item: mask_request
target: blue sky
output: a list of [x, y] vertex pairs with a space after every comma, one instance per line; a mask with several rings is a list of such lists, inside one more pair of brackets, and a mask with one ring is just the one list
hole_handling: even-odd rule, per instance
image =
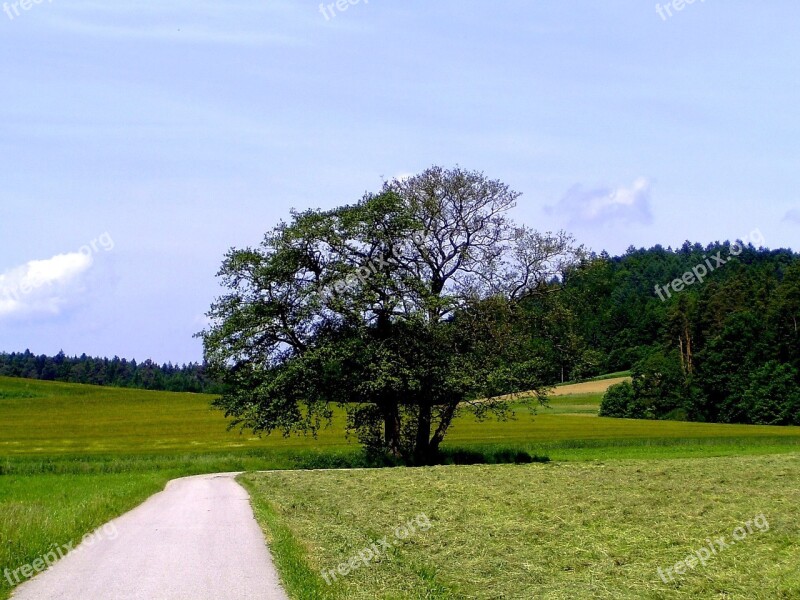
[[178, 362], [202, 359], [200, 343], [192, 338], [219, 289], [215, 275], [227, 247], [253, 245], [292, 208], [341, 206], [379, 188], [383, 179], [420, 171], [433, 164], [478, 169], [523, 193], [514, 217], [540, 230], [567, 229], [591, 249], [620, 253], [628, 247], [741, 238], [757, 228], [769, 247], [796, 247], [800, 232], [800, 38], [796, 33], [800, 4], [787, 1], [699, 0], [662, 18], [652, 2], [373, 0], [321, 11], [318, 0], [144, 1], [33, 0], [0, 13], [2, 103], [0, 116], [0, 350], [81, 353]]

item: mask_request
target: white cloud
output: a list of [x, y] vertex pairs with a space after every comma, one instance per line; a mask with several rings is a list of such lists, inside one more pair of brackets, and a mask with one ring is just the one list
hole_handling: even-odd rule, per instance
[[787, 212], [783, 218], [783, 222], [788, 222], [796, 224], [800, 224], [800, 209], [792, 209]]
[[546, 207], [547, 212], [565, 215], [569, 218], [571, 224], [595, 224], [616, 221], [631, 224], [637, 223], [648, 224], [652, 222], [652, 214], [650, 204], [650, 181], [644, 177], [636, 179], [630, 187], [606, 188], [587, 190], [580, 186], [573, 187], [557, 205]]
[[46, 260], [35, 260], [5, 272], [0, 277], [0, 319], [40, 314], [58, 315], [67, 304], [81, 291], [83, 276], [93, 263], [92, 257], [86, 253], [76, 252], [58, 255]]

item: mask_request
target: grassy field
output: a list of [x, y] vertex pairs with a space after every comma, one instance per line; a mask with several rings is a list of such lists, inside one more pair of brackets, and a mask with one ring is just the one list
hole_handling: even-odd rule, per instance
[[[223, 414], [210, 407], [213, 396], [197, 394], [153, 392], [137, 390], [0, 378], [0, 455], [28, 455], [37, 454], [51, 456], [80, 453], [93, 454], [145, 453], [182, 451], [201, 452], [270, 447], [309, 447], [309, 440], [298, 437], [286, 440], [278, 438], [261, 439], [227, 430]], [[346, 443], [341, 433], [341, 423], [337, 423], [335, 427], [322, 433], [314, 445], [321, 446], [342, 445]]]
[[[210, 409], [211, 396], [155, 392], [0, 378], [0, 465], [7, 461], [85, 457], [88, 463], [135, 455], [173, 457], [176, 453], [189, 455], [262, 456], [270, 469], [295, 452], [356, 453], [358, 447], [344, 436], [344, 414], [337, 410], [331, 427], [322, 431], [317, 438], [273, 436], [262, 438], [227, 430], [223, 413]], [[596, 416], [603, 390], [616, 379], [558, 387], [547, 408], [539, 408], [535, 416], [527, 407], [520, 407], [515, 420], [479, 422], [467, 415], [456, 421], [446, 441], [449, 447], [510, 446], [560, 460], [620, 457], [663, 456], [665, 452], [674, 456], [719, 455], [746, 451], [764, 453], [800, 448], [800, 428], [607, 419]]]
[[[260, 473], [243, 476], [278, 563], [296, 599], [420, 599], [459, 598], [482, 599], [653, 599], [716, 598], [755, 600], [800, 598], [800, 516], [799, 453], [781, 456], [597, 462], [537, 465], [475, 466], [349, 471]], [[678, 568], [682, 575], [676, 573], [674, 565], [692, 555], [703, 557], [707, 563]], [[701, 549], [721, 536], [734, 544], [723, 548], [716, 543], [708, 558]], [[363, 559], [355, 569], [343, 564], [361, 553]], [[741, 525], [747, 536], [735, 542], [732, 534]], [[378, 559], [363, 552], [377, 542]], [[383, 551], [382, 537], [390, 547]]]
[[[43, 555], [52, 544], [66, 544], [131, 508], [178, 476], [214, 472], [357, 467], [366, 465], [357, 445], [344, 438], [344, 414], [337, 412], [332, 426], [317, 437], [259, 437], [227, 430], [223, 414], [210, 408], [211, 396], [152, 392], [0, 378], [0, 569], [20, 567]], [[539, 408], [537, 415], [521, 406], [514, 421], [479, 423], [467, 416], [456, 421], [445, 448], [449, 452], [466, 451], [488, 456], [522, 450], [557, 461], [589, 461], [617, 459], [668, 459], [800, 453], [800, 428], [764, 427], [604, 419], [596, 416], [603, 389], [616, 379], [607, 379], [558, 387], [547, 408]], [[294, 530], [285, 529], [287, 543], [303, 563], [306, 548], [293, 545]], [[10, 585], [0, 578], [0, 600], [8, 596]], [[262, 519], [270, 509], [260, 502]], [[276, 533], [289, 521], [276, 521]]]

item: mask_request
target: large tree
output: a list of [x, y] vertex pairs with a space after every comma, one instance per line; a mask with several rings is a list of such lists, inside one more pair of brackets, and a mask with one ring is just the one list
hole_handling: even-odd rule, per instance
[[530, 390], [534, 401], [545, 401], [544, 367], [532, 352], [518, 308], [522, 299], [553, 288], [566, 269], [580, 260], [582, 252], [564, 232], [542, 234], [514, 224], [508, 216], [519, 194], [478, 172], [434, 167], [416, 176], [386, 183], [380, 192], [337, 210], [293, 213], [291, 222], [278, 224], [258, 248], [232, 249], [226, 256], [219, 274], [228, 292], [210, 307], [211, 327], [201, 334], [209, 367], [229, 388], [217, 403], [236, 424], [260, 433], [314, 433], [330, 419], [334, 403], [346, 408], [349, 426], [369, 449], [421, 464], [433, 460], [454, 418], [462, 410], [473, 410], [480, 418], [490, 414], [506, 416], [515, 393]]

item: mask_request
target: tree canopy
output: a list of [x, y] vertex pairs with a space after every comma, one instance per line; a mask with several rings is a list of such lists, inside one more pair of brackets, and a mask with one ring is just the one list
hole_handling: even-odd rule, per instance
[[541, 233], [514, 223], [508, 215], [520, 194], [478, 172], [434, 167], [412, 178], [387, 182], [378, 193], [368, 194], [357, 203], [330, 210], [293, 213], [290, 223], [282, 223], [267, 234], [259, 248], [233, 249], [227, 254], [219, 274], [228, 293], [214, 302], [209, 313], [213, 325], [201, 334], [210, 369], [229, 389], [217, 403], [237, 425], [259, 432], [314, 433], [329, 420], [335, 403], [347, 410], [349, 427], [370, 452], [385, 453], [417, 464], [433, 460], [456, 414], [470, 409], [480, 417], [509, 414], [509, 394], [529, 389], [540, 403], [546, 399], [545, 365], [533, 350], [521, 307], [524, 300], [551, 290], [584, 255], [566, 233]]

